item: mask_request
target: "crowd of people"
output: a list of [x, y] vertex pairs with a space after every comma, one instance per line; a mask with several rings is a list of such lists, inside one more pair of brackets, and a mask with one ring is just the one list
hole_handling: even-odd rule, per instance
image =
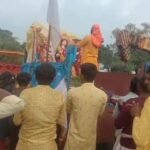
[[[150, 102], [149, 98], [150, 76], [150, 71], [141, 77], [134, 77], [131, 82], [129, 93], [116, 102], [101, 89], [97, 88], [93, 83], [97, 73], [97, 66], [91, 63], [86, 63], [81, 65], [81, 73], [80, 75], [82, 83], [80, 87], [72, 88], [69, 90], [66, 98], [60, 93], [49, 86], [56, 74], [55, 68], [51, 65], [47, 63], [42, 63], [35, 71], [35, 75], [39, 85], [35, 87], [30, 87], [31, 75], [27, 73], [19, 73], [16, 78], [13, 74], [7, 72], [0, 74], [0, 99], [1, 97], [0, 106], [0, 150], [42, 150], [63, 150], [113, 150], [148, 150], [150, 145], [149, 124], [149, 114], [150, 116], [149, 108]], [[97, 124], [103, 125], [103, 116], [108, 106], [108, 102], [118, 106], [113, 110], [112, 117], [114, 117], [114, 125], [111, 121], [107, 124], [112, 124], [115, 128], [117, 133], [115, 139], [115, 133], [113, 136], [112, 144], [105, 142], [96, 143], [96, 139], [97, 135], [104, 137], [105, 132], [98, 130], [96, 133]], [[105, 130], [110, 130], [106, 124]], [[115, 112], [117, 108], [117, 113], [113, 115]]]
[[[150, 150], [150, 134], [149, 130], [150, 126], [150, 100], [149, 96], [150, 92], [150, 69], [142, 77], [137, 76], [132, 79], [127, 95], [121, 96], [117, 100], [104, 89], [98, 88], [93, 84], [98, 71], [98, 55], [99, 49], [102, 45], [103, 41], [99, 25], [94, 25], [91, 30], [91, 34], [75, 45], [80, 48], [82, 53], [80, 63], [80, 69], [79, 73], [82, 85], [79, 87], [72, 87], [67, 93], [66, 97], [60, 92], [50, 87], [50, 85], [56, 77], [56, 69], [49, 63], [41, 63], [35, 70], [35, 77], [38, 85], [34, 87], [30, 84], [32, 76], [28, 73], [22, 72], [16, 76], [8, 72], [0, 73], [0, 150], [79, 150]], [[55, 57], [58, 62], [64, 62], [66, 55], [66, 48], [68, 44], [66, 40], [62, 40]]]

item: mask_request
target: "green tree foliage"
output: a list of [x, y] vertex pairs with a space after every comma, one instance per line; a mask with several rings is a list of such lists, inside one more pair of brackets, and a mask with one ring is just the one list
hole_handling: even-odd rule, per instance
[[11, 31], [5, 30], [0, 29], [0, 49], [13, 50], [18, 51], [23, 50], [23, 49], [20, 43], [17, 41], [15, 37], [13, 37], [13, 35]]
[[129, 63], [131, 63], [135, 65], [135, 68], [137, 68], [141, 66], [141, 65], [146, 63], [146, 62], [150, 61], [150, 53], [148, 53], [148, 52], [136, 49], [137, 50], [132, 50], [131, 53], [131, 60], [130, 58]]
[[126, 30], [132, 33], [136, 33], [137, 32], [137, 28], [135, 24], [130, 23], [126, 25], [125, 28]]
[[[113, 62], [111, 66], [111, 70], [116, 72], [121, 71], [126, 72], [130, 72], [136, 69], [144, 64], [149, 61], [150, 61], [150, 53], [147, 52], [142, 50], [136, 49], [132, 50], [131, 51], [131, 56], [130, 60], [126, 63], [125, 63], [120, 60], [119, 51], [117, 51], [116, 49], [115, 54], [113, 57]], [[134, 24], [130, 23], [125, 26], [125, 29], [132, 33], [137, 34], [148, 36], [150, 36], [150, 24], [148, 23], [143, 23], [141, 24], [141, 28], [138, 27]], [[112, 33], [114, 39], [117, 40], [117, 36], [120, 30], [122, 30], [119, 28], [117, 28], [113, 30]], [[102, 57], [104, 57], [103, 55]]]
[[99, 54], [100, 54], [99, 58], [100, 56], [100, 63], [104, 64], [105, 68], [111, 68], [111, 65], [113, 61], [113, 51], [111, 50], [109, 45], [105, 46], [104, 45], [102, 49], [101, 49]]
[[[0, 50], [4, 50], [17, 51], [21, 51], [23, 52], [25, 46], [24, 44], [20, 44], [15, 37], [14, 37], [12, 32], [7, 30], [4, 30], [0, 29]], [[23, 61], [23, 57], [17, 57], [17, 55], [15, 59], [15, 57], [7, 56], [0, 56], [0, 61], [3, 62], [8, 63], [21, 64]]]
[[[115, 41], [114, 43], [103, 47], [100, 51], [100, 53], [99, 57], [100, 63], [104, 64], [105, 68], [111, 68], [112, 71], [119, 72], [130, 72], [133, 70], [134, 70], [140, 66], [148, 61], [150, 61], [150, 54], [142, 50], [140, 50], [136, 49], [131, 51], [131, 59], [126, 63], [122, 62], [120, 59], [119, 53], [116, 46], [116, 45]], [[0, 50], [20, 51], [24, 52], [26, 43], [21, 43], [16, 40], [18, 39], [14, 37], [12, 32], [7, 30], [4, 30], [0, 29]], [[130, 23], [125, 26], [125, 29], [132, 33], [139, 34], [147, 36], [150, 36], [150, 24], [145, 22], [141, 24], [141, 27], [138, 27], [134, 24]], [[9, 63], [20, 64], [23, 62], [23, 58], [19, 57], [13, 58], [15, 57], [1, 56], [0, 57], [1, 62], [5, 62]], [[119, 28], [117, 28], [112, 31], [112, 35], [115, 40], [117, 39], [117, 36], [119, 32], [121, 29]]]
[[140, 25], [144, 28], [140, 31], [143, 31], [141, 32], [148, 36], [150, 36], [150, 24], [148, 23], [143, 23]]
[[128, 62], [130, 63], [126, 63], [122, 61], [121, 60], [119, 54], [120, 53], [115, 53], [114, 58], [113, 56], [113, 61], [111, 67], [111, 71], [114, 72], [126, 72], [131, 73], [135, 68], [135, 67], [132, 63]]

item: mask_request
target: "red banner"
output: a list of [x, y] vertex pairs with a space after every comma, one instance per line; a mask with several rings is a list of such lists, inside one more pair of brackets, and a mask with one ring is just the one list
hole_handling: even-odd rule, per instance
[[6, 72], [10, 72], [16, 75], [17, 74], [21, 72], [21, 65], [12, 64], [8, 64], [0, 63], [0, 73], [8, 71]]

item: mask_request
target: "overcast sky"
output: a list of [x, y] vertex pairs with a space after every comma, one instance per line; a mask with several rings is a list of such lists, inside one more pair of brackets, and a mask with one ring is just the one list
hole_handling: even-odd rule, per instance
[[[60, 19], [61, 25], [61, 30], [71, 32], [81, 37], [82, 37], [89, 33], [91, 26], [95, 23], [99, 23], [102, 27], [102, 31], [104, 35], [105, 40], [105, 44], [111, 41], [111, 32], [114, 28], [118, 27], [122, 28], [125, 25], [130, 22], [139, 25], [143, 22], [150, 22], [150, 0], [58, 0], [59, 4]], [[21, 41], [25, 40], [27, 30], [32, 23], [37, 21], [46, 22], [46, 19], [48, 0], [0, 0], [1, 4], [0, 5], [0, 28], [5, 29], [11, 30]]]

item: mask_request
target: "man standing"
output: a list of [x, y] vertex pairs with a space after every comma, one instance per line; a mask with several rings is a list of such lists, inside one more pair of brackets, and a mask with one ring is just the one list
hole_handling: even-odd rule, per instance
[[68, 94], [67, 101], [67, 111], [70, 115], [70, 119], [69, 130], [67, 139], [65, 147], [65, 150], [95, 150], [96, 146], [96, 134], [97, 120], [99, 116], [101, 116], [104, 111], [106, 105], [107, 97], [107, 96], [104, 91], [101, 90], [95, 87], [93, 83], [97, 73], [97, 69], [95, 65], [90, 63], [86, 63], [82, 65], [81, 66], [81, 80], [83, 83], [81, 87], [71, 89]]
[[[147, 98], [144, 104], [144, 106], [142, 110], [140, 106], [138, 103], [135, 103], [135, 104], [131, 110], [131, 114], [134, 118], [133, 124], [132, 135], [133, 133], [133, 138], [137, 146], [137, 150], [149, 150], [150, 148], [150, 97], [148, 98]], [[145, 82], [148, 92], [150, 92], [149, 89], [150, 91], [150, 69], [146, 74], [146, 78]]]
[[16, 150], [57, 150], [56, 141], [55, 143], [56, 135], [56, 131], [57, 125], [61, 125], [61, 132], [60, 139], [61, 137], [62, 139], [65, 134], [66, 122], [66, 115], [64, 98], [62, 94], [54, 90], [49, 86], [50, 84], [53, 80], [55, 76], [56, 72], [55, 67], [54, 69], [52, 65], [45, 63], [47, 64], [42, 64], [38, 66], [35, 72], [35, 75], [39, 85], [36, 87], [26, 89], [22, 92], [20, 96], [24, 99], [27, 104], [24, 110], [20, 113], [15, 115], [14, 118], [14, 123], [17, 125], [21, 125], [20, 133], [19, 134], [19, 142], [18, 142]]

